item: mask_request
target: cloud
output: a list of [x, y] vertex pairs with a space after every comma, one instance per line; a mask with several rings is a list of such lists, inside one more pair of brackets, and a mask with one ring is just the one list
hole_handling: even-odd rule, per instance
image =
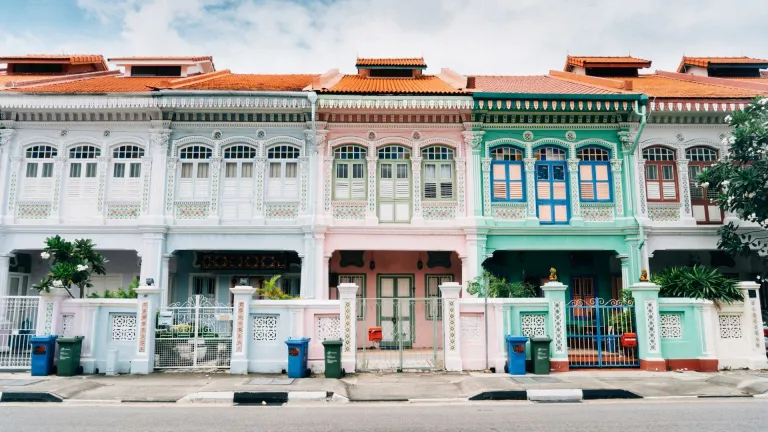
[[463, 73], [490, 74], [543, 74], [562, 67], [567, 53], [586, 55], [633, 55], [653, 60], [653, 69], [675, 69], [682, 55], [746, 55], [768, 58], [768, 36], [762, 31], [768, 21], [768, 2], [733, 0], [725, 3], [712, 0], [645, 0], [641, 2], [541, 0], [111, 0], [76, 0], [84, 15], [95, 17], [105, 28], [102, 38], [84, 38], [75, 31], [49, 38], [45, 28], [35, 28], [34, 19], [26, 22], [31, 38], [6, 35], [0, 38], [0, 50], [13, 44], [13, 51], [60, 52], [64, 48], [80, 52], [101, 52], [108, 56], [141, 55], [213, 55], [218, 69], [228, 68], [240, 73], [320, 73], [332, 68], [353, 72], [355, 56], [424, 56], [433, 73], [446, 66]]

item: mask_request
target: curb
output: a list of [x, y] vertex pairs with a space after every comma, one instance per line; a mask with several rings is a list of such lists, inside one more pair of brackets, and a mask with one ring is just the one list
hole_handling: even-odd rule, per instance
[[534, 402], [580, 402], [586, 400], [625, 399], [643, 399], [643, 397], [634, 393], [620, 389], [529, 389], [523, 390], [491, 391], [483, 392], [469, 398], [470, 401], [524, 401], [526, 400]]
[[0, 402], [30, 402], [39, 403], [48, 402], [61, 403], [64, 399], [54, 393], [46, 392], [0, 392]]

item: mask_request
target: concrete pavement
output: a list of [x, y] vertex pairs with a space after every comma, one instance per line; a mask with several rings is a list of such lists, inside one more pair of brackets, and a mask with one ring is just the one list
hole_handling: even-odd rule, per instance
[[603, 397], [622, 397], [620, 391], [627, 395], [648, 398], [667, 398], [696, 396], [715, 397], [752, 396], [756, 395], [768, 397], [768, 373], [741, 371], [715, 373], [620, 371], [605, 370], [561, 373], [542, 376], [531, 375], [517, 376], [477, 372], [465, 373], [371, 373], [350, 375], [341, 380], [318, 377], [292, 380], [280, 375], [231, 375], [225, 372], [195, 373], [159, 373], [143, 376], [133, 375], [111, 376], [98, 375], [69, 377], [31, 377], [28, 373], [0, 374], [0, 400], [23, 394], [47, 393], [69, 401], [136, 402], [178, 402], [190, 403], [203, 402], [224, 403], [235, 395], [283, 393], [285, 399], [342, 402], [377, 401], [474, 400], [526, 399], [529, 390], [558, 390], [571, 396], [570, 390], [582, 390], [584, 398], [589, 399], [589, 394]]
[[654, 432], [661, 431], [688, 432], [712, 432], [716, 431], [763, 432], [766, 428], [768, 401], [756, 399], [740, 399], [710, 400], [695, 399], [672, 401], [610, 401], [569, 404], [536, 404], [528, 402], [493, 402], [454, 404], [378, 404], [308, 405], [293, 407], [214, 407], [173, 404], [117, 404], [94, 406], [63, 404], [41, 406], [0, 404], [0, 432], [34, 431], [39, 432], [125, 432], [144, 431], [185, 432], [238, 431], [355, 432], [428, 431], [453, 432], [478, 431], [523, 431], [527, 432], [585, 430], [592, 432]]

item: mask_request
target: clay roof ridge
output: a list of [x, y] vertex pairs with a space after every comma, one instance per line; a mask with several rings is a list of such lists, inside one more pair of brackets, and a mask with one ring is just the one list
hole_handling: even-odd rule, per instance
[[768, 64], [768, 60], [764, 59], [755, 58], [747, 56], [683, 56], [677, 70], [678, 73], [682, 73], [686, 65], [689, 65], [703, 67], [709, 67], [710, 63], [721, 64], [726, 64], [730, 63], [739, 64], [748, 64], [752, 63], [757, 64]]
[[224, 76], [233, 74], [228, 68], [223, 70], [200, 74], [187, 77], [180, 78], [174, 79], [170, 79], [168, 87], [170, 89], [178, 89], [188, 85], [200, 83], [204, 82]]
[[[692, 82], [702, 85], [734, 90], [735, 89], [744, 89], [743, 87], [735, 85], [729, 79], [722, 83], [714, 81], [717, 78], [707, 77], [694, 77], [690, 75], [678, 73], [673, 73], [661, 71], [656, 71], [655, 76], [666, 79], [687, 82]], [[709, 78], [707, 81], [700, 81], [694, 78]], [[689, 77], [693, 77], [694, 79], [690, 79]], [[669, 76], [671, 75], [677, 75], [675, 76]]]
[[656, 76], [673, 79], [723, 87], [737, 88], [750, 90], [754, 90], [768, 92], [768, 83], [734, 80], [726, 78], [722, 78], [703, 76], [697, 76], [683, 73], [660, 71], [656, 71]]
[[622, 94], [623, 93], [634, 93], [632, 81], [630, 80], [613, 79], [583, 75], [564, 71], [550, 70], [550, 78], [556, 79], [598, 88]]
[[74, 82], [84, 80], [121, 75], [121, 72], [116, 70], [108, 70], [104, 71], [92, 72], [78, 74], [53, 76], [49, 78], [45, 78], [25, 81], [9, 81], [5, 83], [5, 87], [12, 88], [23, 88], [34, 87], [42, 85], [47, 85]]
[[151, 61], [154, 60], [177, 60], [200, 61], [212, 61], [214, 57], [210, 56], [126, 56], [124, 57], [115, 57], [106, 59], [110, 62], [114, 61], [147, 60]]

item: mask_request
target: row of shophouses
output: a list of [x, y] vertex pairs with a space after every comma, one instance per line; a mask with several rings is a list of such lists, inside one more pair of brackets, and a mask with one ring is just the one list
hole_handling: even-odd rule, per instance
[[[485, 269], [508, 279], [542, 285], [553, 266], [567, 287], [566, 300], [615, 299], [646, 270], [651, 274], [667, 267], [699, 263], [720, 268], [725, 274], [746, 282], [764, 271], [757, 256], [732, 259], [717, 250], [717, 227], [734, 219], [710, 201], [714, 193], [696, 183], [697, 174], [728, 154], [726, 116], [760, 95], [768, 95], [768, 60], [745, 58], [683, 57], [677, 72], [648, 71], [651, 61], [630, 57], [567, 57], [565, 67], [539, 76], [474, 76], [447, 69], [430, 76], [423, 58], [356, 59], [356, 74], [252, 75], [215, 69], [212, 57], [131, 57], [106, 60], [100, 55], [65, 56], [0, 57], [6, 68], [0, 79], [0, 296], [30, 295], [49, 266], [39, 255], [46, 237], [91, 238], [109, 261], [106, 276], [95, 276], [93, 292], [125, 286], [135, 277], [154, 280], [163, 306], [200, 295], [220, 304], [233, 303], [232, 290], [245, 278], [255, 288], [276, 274], [283, 292], [308, 300], [334, 300], [342, 283], [357, 284], [357, 318], [382, 314], [361, 299], [429, 299], [441, 296], [439, 286], [453, 281], [464, 287]], [[411, 332], [432, 332], [433, 313], [425, 312]]]

